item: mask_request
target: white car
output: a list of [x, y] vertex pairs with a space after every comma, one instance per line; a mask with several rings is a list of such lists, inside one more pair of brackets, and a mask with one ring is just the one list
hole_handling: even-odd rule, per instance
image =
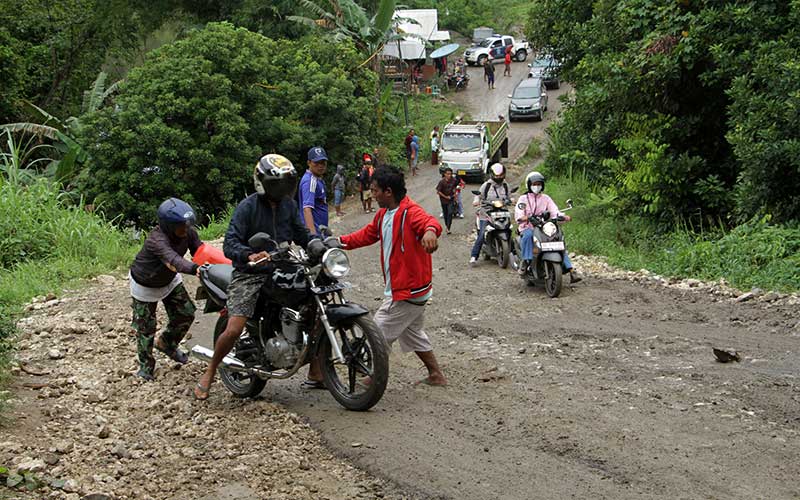
[[514, 38], [510, 36], [504, 36], [496, 35], [486, 39], [479, 44], [470, 48], [465, 51], [465, 59], [468, 64], [473, 65], [483, 65], [484, 61], [491, 58], [492, 61], [500, 59], [504, 59], [507, 47], [511, 46], [511, 53], [514, 60], [522, 62], [526, 60], [527, 56], [530, 52], [530, 44], [526, 41], [516, 42]]

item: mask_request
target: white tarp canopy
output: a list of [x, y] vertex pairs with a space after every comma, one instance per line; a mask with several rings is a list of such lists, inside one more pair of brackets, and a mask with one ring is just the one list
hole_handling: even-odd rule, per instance
[[438, 9], [402, 9], [394, 11], [393, 19], [412, 19], [417, 22], [402, 21], [397, 24], [397, 33], [413, 35], [404, 37], [400, 42], [399, 51], [397, 42], [390, 42], [384, 47], [383, 55], [407, 59], [421, 59], [426, 57], [425, 43], [429, 41], [446, 41], [451, 39], [448, 31], [439, 31], [438, 26]]

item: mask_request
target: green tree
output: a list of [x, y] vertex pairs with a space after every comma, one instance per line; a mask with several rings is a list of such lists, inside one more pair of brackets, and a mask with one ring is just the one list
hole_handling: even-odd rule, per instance
[[142, 66], [131, 71], [115, 101], [115, 105], [88, 117], [82, 142], [90, 152], [90, 166], [82, 175], [81, 184], [86, 194], [108, 213], [144, 225], [152, 222], [156, 204], [168, 196], [182, 196], [203, 214], [217, 213], [252, 189], [252, 167], [260, 156], [271, 151], [284, 154], [302, 169], [307, 148], [318, 143], [326, 147], [334, 159], [350, 160], [354, 151], [363, 150], [372, 126], [369, 120], [372, 100], [364, 96], [375, 86], [375, 74], [358, 66], [364, 58], [347, 42], [333, 44], [315, 37], [296, 41], [276, 41], [226, 23], [212, 23], [181, 40], [155, 50]]

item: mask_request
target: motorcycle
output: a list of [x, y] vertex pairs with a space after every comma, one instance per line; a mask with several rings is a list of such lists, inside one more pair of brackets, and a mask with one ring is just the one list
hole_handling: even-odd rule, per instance
[[469, 76], [466, 74], [459, 73], [455, 73], [448, 76], [447, 84], [449, 88], [454, 88], [456, 92], [467, 88], [469, 81]]
[[[508, 207], [514, 204], [511, 199], [495, 200], [482, 203], [480, 208], [485, 212], [489, 219], [485, 229], [483, 246], [481, 252], [485, 259], [495, 259], [499, 267], [504, 269], [508, 266], [511, 252], [512, 226], [512, 215]], [[480, 219], [476, 213], [476, 228], [480, 231]], [[473, 195], [480, 196], [480, 191], [472, 190]], [[515, 193], [519, 189], [515, 186], [510, 193]]]
[[[287, 243], [277, 244], [267, 233], [258, 233], [248, 240], [249, 246], [256, 252], [273, 248], [268, 263], [266, 258], [249, 264], [256, 271], [272, 272], [272, 286], [260, 289], [255, 312], [234, 347], [221, 363], [218, 372], [223, 385], [236, 396], [243, 398], [256, 396], [262, 391], [268, 379], [286, 379], [297, 373], [300, 368], [319, 356], [325, 386], [335, 399], [348, 410], [363, 411], [372, 407], [381, 399], [388, 381], [388, 349], [382, 333], [370, 317], [366, 308], [346, 300], [343, 291], [352, 286], [341, 280], [349, 274], [350, 264], [346, 254], [326, 229], [321, 227], [326, 240], [312, 240], [307, 251]], [[226, 305], [227, 291], [232, 275], [232, 266], [224, 264], [206, 264], [200, 268], [200, 284], [197, 300], [206, 299], [204, 313], [218, 312], [219, 316], [214, 331], [214, 345], [225, 330], [228, 320]], [[213, 350], [197, 345], [190, 350], [193, 356], [207, 362], [213, 357]]]
[[[558, 223], [565, 220], [563, 216], [551, 217], [550, 212], [545, 212], [538, 216], [532, 215], [527, 219], [534, 227], [534, 240], [533, 259], [528, 266], [525, 273], [522, 277], [530, 285], [540, 285], [544, 284], [547, 295], [552, 298], [558, 297], [561, 292], [563, 275], [562, 265], [566, 251], [563, 233]], [[521, 236], [518, 235], [514, 240], [514, 255], [512, 267], [517, 270], [521, 264]], [[568, 198], [564, 212], [573, 208], [572, 200]]]

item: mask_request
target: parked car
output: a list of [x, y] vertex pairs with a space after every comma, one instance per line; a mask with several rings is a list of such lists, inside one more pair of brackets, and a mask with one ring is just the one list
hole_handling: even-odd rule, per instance
[[501, 60], [505, 58], [506, 47], [511, 46], [512, 57], [517, 61], [521, 62], [525, 61], [531, 50], [528, 42], [524, 40], [517, 42], [513, 37], [509, 36], [494, 35], [484, 40], [478, 45], [468, 48], [465, 52], [465, 59], [469, 65], [482, 65], [487, 58], [491, 58], [491, 60]]
[[530, 78], [541, 78], [548, 89], [558, 89], [560, 85], [559, 75], [560, 63], [553, 57], [549, 55], [543, 55], [536, 58], [533, 62], [528, 65], [530, 69], [528, 76]]
[[508, 112], [509, 120], [531, 117], [542, 121], [544, 113], [547, 109], [548, 99], [543, 79], [537, 78], [529, 78], [520, 81], [512, 93], [508, 96], [511, 100]]

